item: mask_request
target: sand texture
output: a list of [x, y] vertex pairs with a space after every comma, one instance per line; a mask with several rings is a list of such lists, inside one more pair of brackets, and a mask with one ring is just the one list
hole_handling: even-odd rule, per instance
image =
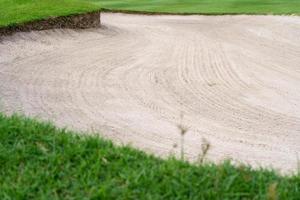
[[218, 162], [228, 158], [255, 166], [271, 166], [284, 172], [296, 170], [300, 156], [300, 17], [289, 16], [154, 16], [102, 13], [103, 27], [99, 29], [77, 30], [54, 30], [19, 33], [4, 39], [0, 44], [0, 100], [1, 110], [7, 113], [18, 112], [48, 120], [54, 121], [58, 126], [65, 126], [77, 130], [99, 131], [103, 135], [119, 143], [128, 143], [141, 149], [164, 157], [173, 154], [179, 155], [180, 137], [178, 125], [183, 125], [189, 128], [185, 136], [185, 157], [192, 161], [197, 160], [204, 137], [211, 145], [207, 159]]

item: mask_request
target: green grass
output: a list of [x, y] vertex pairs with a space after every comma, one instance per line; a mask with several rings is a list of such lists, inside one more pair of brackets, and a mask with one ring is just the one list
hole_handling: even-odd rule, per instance
[[[282, 199], [300, 199], [300, 175], [282, 176], [271, 170], [266, 169], [254, 170], [246, 166], [234, 167], [228, 162], [219, 165], [205, 164], [197, 166], [171, 158], [164, 160], [155, 157], [129, 147], [116, 147], [111, 142], [95, 136], [81, 136], [76, 133], [56, 128], [50, 124], [15, 115], [8, 117], [0, 113], [0, 200], [11, 199]], [[0, 0], [0, 26], [6, 26], [53, 16], [58, 16], [97, 10], [101, 7], [114, 10], [120, 10], [150, 12], [215, 14], [300, 14], [300, 0], [294, 0], [151, 0]]]
[[300, 14], [300, 0], [91, 0], [89, 1], [97, 2], [104, 8], [115, 10], [143, 11], [150, 12], [157, 12], [180, 13], [189, 13], [212, 14]]
[[58, 16], [97, 10], [101, 8], [116, 10], [130, 11], [153, 12], [176, 13], [189, 14], [187, 13], [210, 14], [293, 14], [300, 15], [300, 0], [0, 0], [0, 26], [6, 26], [48, 17], [51, 16]]
[[0, 27], [3, 26], [13, 25], [29, 21], [46, 18], [52, 16], [62, 16], [72, 14], [98, 10], [100, 9], [100, 6], [92, 3], [85, 0], [0, 0]]
[[8, 117], [0, 113], [0, 199], [83, 199], [223, 199], [290, 199], [300, 199], [300, 175], [286, 176], [281, 176], [270, 170], [253, 170], [246, 166], [234, 167], [228, 162], [220, 165], [206, 164], [197, 166], [173, 159], [163, 160], [126, 146], [118, 147], [107, 141], [96, 136], [84, 136], [62, 129], [58, 129], [50, 124], [15, 115]]

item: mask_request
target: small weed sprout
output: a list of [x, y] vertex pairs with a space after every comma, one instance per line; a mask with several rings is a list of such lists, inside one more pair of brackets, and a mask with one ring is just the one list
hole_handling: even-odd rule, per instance
[[298, 155], [296, 152], [297, 166], [297, 172], [300, 176], [300, 160]]
[[[185, 149], [184, 148], [184, 139], [185, 135], [188, 131], [189, 129], [188, 127], [183, 125], [183, 120], [184, 114], [182, 111], [180, 114], [180, 119], [181, 121], [177, 126], [180, 132], [181, 141], [180, 142], [180, 146], [181, 150], [180, 155], [181, 160], [184, 160]], [[202, 138], [201, 151], [201, 152], [198, 159], [200, 164], [203, 164], [205, 158], [211, 146], [209, 142], [204, 138]], [[177, 144], [176, 144], [172, 146], [175, 148], [177, 147]]]
[[184, 160], [184, 137], [188, 130], [188, 128], [180, 124], [179, 123], [178, 127], [180, 131], [181, 139], [181, 143], [180, 141], [181, 147], [181, 160]]
[[201, 154], [200, 152], [198, 160], [200, 164], [203, 164], [205, 158], [211, 146], [209, 142], [204, 138], [202, 139], [201, 150]]
[[184, 114], [182, 111], [180, 114], [180, 120], [181, 120], [180, 124], [177, 125], [178, 128], [180, 132], [181, 142], [180, 140], [181, 150], [180, 154], [181, 160], [184, 160], [184, 137], [185, 135], [188, 131], [188, 127], [184, 126], [182, 121], [183, 121]]

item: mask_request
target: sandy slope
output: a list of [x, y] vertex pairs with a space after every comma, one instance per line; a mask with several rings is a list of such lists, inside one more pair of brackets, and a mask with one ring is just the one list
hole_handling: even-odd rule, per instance
[[[230, 158], [257, 166], [271, 166], [284, 171], [295, 170], [300, 156], [300, 17], [266, 16], [149, 16], [114, 14], [103, 14], [101, 19], [106, 28], [98, 30], [88, 30], [82, 31], [60, 30], [26, 33], [21, 33], [0, 42], [0, 98], [2, 110], [9, 113], [17, 111], [55, 121], [58, 125], [83, 130], [98, 130], [108, 137], [120, 142], [129, 143], [140, 148], [163, 156], [179, 152], [179, 148], [174, 148], [174, 144], [180, 141], [177, 125], [181, 123], [190, 128], [185, 138], [186, 156], [195, 161], [201, 149], [202, 138], [208, 140], [212, 145], [208, 157], [212, 160], [219, 161], [226, 158]], [[185, 116], [180, 120], [180, 112]]]

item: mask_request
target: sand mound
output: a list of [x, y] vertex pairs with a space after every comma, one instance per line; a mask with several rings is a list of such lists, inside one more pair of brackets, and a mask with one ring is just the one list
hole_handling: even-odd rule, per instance
[[104, 28], [85, 30], [59, 30], [24, 33], [19, 33], [12, 37], [8, 37], [0, 43], [0, 103], [4, 111], [10, 113], [15, 111], [52, 120], [60, 126], [66, 126], [81, 130], [97, 130], [110, 138], [123, 143], [128, 143], [145, 150], [164, 156], [181, 151], [173, 146], [181, 140], [177, 125], [182, 124], [190, 128], [185, 138], [186, 157], [195, 161], [201, 150], [202, 138], [208, 140], [212, 146], [207, 157], [214, 161], [230, 158], [257, 166], [271, 166], [284, 171], [295, 170], [300, 152], [300, 18], [280, 16], [151, 16], [116, 14], [101, 14]]

